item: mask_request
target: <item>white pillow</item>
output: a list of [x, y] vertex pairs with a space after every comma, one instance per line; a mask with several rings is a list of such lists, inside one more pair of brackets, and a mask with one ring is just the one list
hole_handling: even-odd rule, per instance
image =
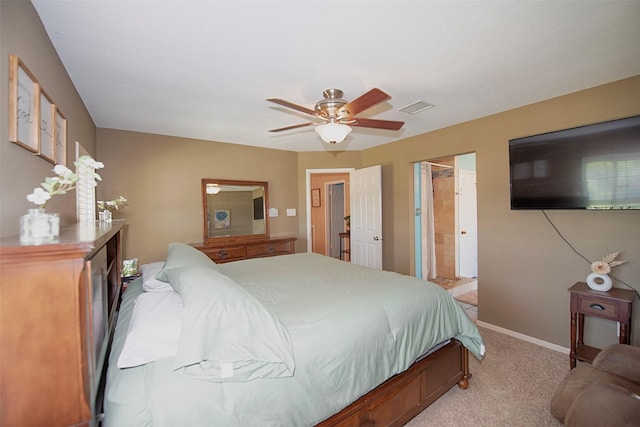
[[118, 360], [117, 367], [124, 368], [138, 366], [162, 358], [176, 355], [182, 327], [182, 317], [183, 307], [180, 295], [172, 290], [164, 292], [146, 292], [139, 295], [136, 299], [128, 331], [123, 348]]
[[194, 267], [204, 267], [217, 270], [218, 268], [214, 261], [203, 252], [190, 245], [183, 243], [175, 242], [169, 244], [168, 252], [163, 269], [158, 274], [156, 278], [161, 281], [170, 282], [168, 278], [168, 271], [175, 268]]
[[143, 282], [142, 284], [144, 291], [148, 292], [161, 291], [171, 291], [173, 290], [169, 283], [156, 279], [156, 275], [163, 269], [165, 262], [161, 260], [160, 262], [156, 262], [145, 264], [141, 266], [141, 274]]

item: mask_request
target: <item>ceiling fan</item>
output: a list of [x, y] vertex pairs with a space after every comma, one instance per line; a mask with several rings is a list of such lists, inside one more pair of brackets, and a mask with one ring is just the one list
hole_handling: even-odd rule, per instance
[[399, 130], [405, 122], [354, 117], [358, 114], [380, 103], [392, 98], [380, 89], [374, 88], [349, 103], [342, 98], [343, 92], [338, 89], [327, 89], [323, 91], [323, 99], [317, 103], [313, 109], [298, 105], [279, 98], [271, 98], [266, 100], [312, 116], [320, 121], [309, 122], [270, 130], [270, 132], [277, 132], [316, 125], [315, 130], [325, 142], [333, 144], [342, 142], [351, 130], [351, 126], [390, 130]]

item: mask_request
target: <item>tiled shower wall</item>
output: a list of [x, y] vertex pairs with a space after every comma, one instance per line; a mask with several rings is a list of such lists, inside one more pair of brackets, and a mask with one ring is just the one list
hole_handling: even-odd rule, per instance
[[434, 224], [435, 238], [436, 268], [437, 276], [448, 278], [455, 278], [455, 255], [456, 251], [455, 244], [455, 188], [454, 157], [433, 161], [440, 164], [453, 166], [450, 168], [444, 168], [436, 166], [432, 166], [432, 171], [434, 194]]

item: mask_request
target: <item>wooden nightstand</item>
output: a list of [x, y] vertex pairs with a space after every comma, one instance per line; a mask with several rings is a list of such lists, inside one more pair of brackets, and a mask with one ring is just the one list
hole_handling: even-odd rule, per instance
[[636, 292], [630, 290], [614, 288], [607, 292], [595, 291], [591, 289], [583, 282], [578, 282], [570, 288], [571, 334], [570, 368], [575, 368], [578, 360], [591, 363], [601, 349], [593, 347], [584, 344], [584, 316], [586, 315], [616, 321], [620, 323], [620, 330], [619, 343], [630, 344], [630, 322], [633, 300]]

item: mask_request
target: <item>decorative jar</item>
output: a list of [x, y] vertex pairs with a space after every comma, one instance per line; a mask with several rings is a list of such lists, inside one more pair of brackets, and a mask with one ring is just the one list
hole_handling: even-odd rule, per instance
[[592, 289], [598, 291], [609, 291], [612, 287], [612, 280], [610, 276], [606, 274], [596, 273], [590, 273], [587, 277], [587, 285]]
[[20, 242], [28, 244], [40, 244], [53, 242], [57, 240], [59, 236], [60, 220], [58, 213], [46, 213], [43, 208], [31, 208], [26, 215], [21, 216], [20, 221]]

